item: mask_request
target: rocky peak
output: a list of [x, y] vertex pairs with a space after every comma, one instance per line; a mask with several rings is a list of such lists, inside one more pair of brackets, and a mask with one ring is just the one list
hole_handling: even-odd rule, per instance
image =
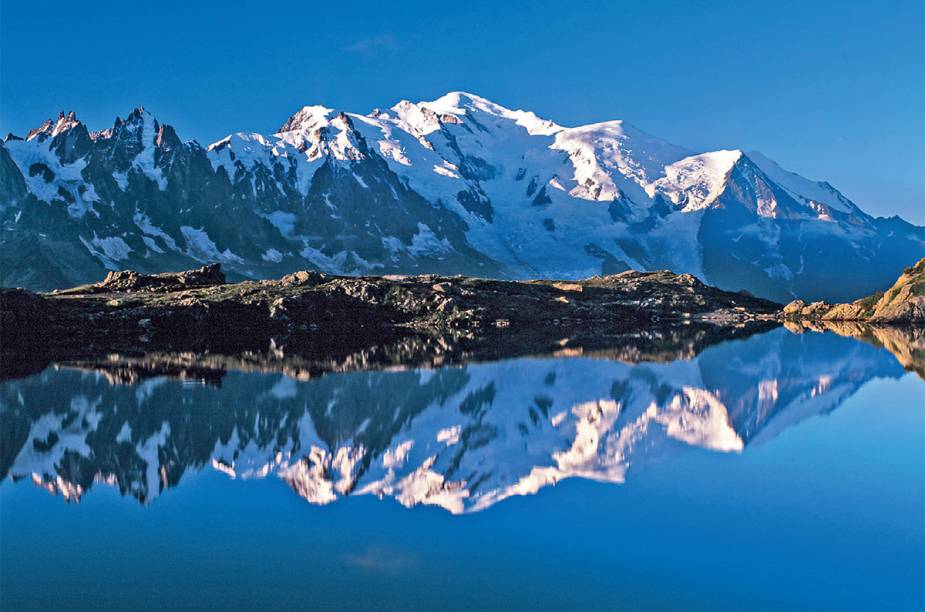
[[43, 140], [50, 137], [54, 137], [62, 133], [81, 125], [80, 121], [76, 118], [76, 114], [72, 111], [67, 112], [61, 111], [58, 116], [57, 120], [47, 119], [40, 127], [30, 130], [27, 135], [26, 140], [38, 139]]
[[47, 119], [41, 126], [32, 129], [27, 133], [26, 140], [31, 140], [34, 138], [38, 137], [42, 134], [46, 134], [50, 132], [52, 128], [53, 124], [52, 119]]
[[352, 120], [348, 114], [318, 105], [303, 107], [282, 125], [277, 135], [282, 141], [295, 147], [306, 155], [309, 160], [315, 160], [324, 157], [332, 157], [338, 160], [357, 160], [365, 158], [365, 146], [362, 138], [356, 130]]
[[150, 132], [153, 140], [153, 136], [159, 129], [159, 123], [153, 115], [142, 107], [137, 107], [123, 120], [117, 121], [113, 129], [114, 135], [123, 135], [129, 133], [133, 134], [138, 133]]
[[279, 128], [278, 133], [292, 132], [296, 131], [303, 132], [311, 132], [331, 124], [328, 118], [334, 110], [320, 105], [307, 105], [293, 115]]
[[133, 109], [129, 116], [127, 120], [129, 122], [141, 120], [141, 122], [145, 120], [146, 116], [150, 116], [150, 113], [142, 106]]
[[60, 133], [73, 128], [80, 124], [79, 120], [77, 119], [74, 111], [70, 111], [66, 114], [62, 111], [59, 115], [59, 117], [52, 131], [51, 135], [56, 136]]
[[113, 132], [113, 128], [106, 128], [106, 129], [90, 132], [89, 136], [92, 141], [104, 140], [112, 137]]
[[121, 161], [120, 166], [123, 164], [127, 165], [144, 151], [150, 151], [152, 155], [156, 147], [161, 126], [154, 116], [142, 107], [137, 107], [125, 119], [117, 118], [110, 131], [97, 134], [96, 140], [104, 139], [109, 140], [112, 151]]
[[182, 144], [173, 127], [165, 124], [161, 124], [157, 133], [155, 143], [158, 148], [165, 149], [170, 149], [178, 147]]

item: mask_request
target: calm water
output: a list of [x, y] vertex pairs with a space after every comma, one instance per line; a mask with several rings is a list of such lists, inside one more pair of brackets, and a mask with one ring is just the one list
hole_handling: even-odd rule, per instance
[[279, 374], [228, 372], [206, 384], [166, 377], [141, 377], [131, 384], [91, 369], [50, 368], [38, 375], [0, 383], [0, 603], [4, 610], [33, 609], [490, 609], [639, 610], [746, 609], [919, 610], [925, 605], [925, 384], [882, 348], [829, 333], [794, 334], [782, 329], [714, 346], [689, 360], [634, 364], [587, 358], [521, 359], [438, 369], [332, 374], [301, 382]]

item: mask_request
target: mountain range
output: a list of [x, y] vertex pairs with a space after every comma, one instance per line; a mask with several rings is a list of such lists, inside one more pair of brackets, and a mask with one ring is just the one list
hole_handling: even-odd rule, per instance
[[760, 153], [736, 150], [692, 151], [655, 138], [620, 120], [567, 128], [526, 111], [508, 109], [471, 93], [453, 92], [431, 102], [402, 101], [388, 109], [356, 114], [308, 105], [286, 120], [275, 134], [236, 133], [208, 146], [181, 139], [172, 127], [140, 108], [103, 131], [90, 131], [71, 111], [19, 137], [9, 134], [0, 145], [0, 285], [45, 290], [100, 280], [108, 270], [129, 268], [148, 273], [189, 268], [219, 261], [233, 279], [273, 277], [307, 268], [342, 274], [442, 273], [504, 278], [579, 278], [631, 269], [687, 272], [713, 285], [785, 302], [792, 299], [846, 301], [884, 289], [910, 264], [925, 255], [925, 229], [898, 218], [874, 218], [828, 183], [812, 181], [787, 171]]

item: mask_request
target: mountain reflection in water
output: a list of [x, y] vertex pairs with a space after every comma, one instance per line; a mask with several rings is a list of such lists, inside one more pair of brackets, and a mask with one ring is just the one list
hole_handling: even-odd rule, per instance
[[477, 512], [513, 495], [528, 495], [571, 476], [620, 484], [655, 458], [665, 459], [689, 445], [721, 453], [738, 453], [811, 416], [829, 413], [873, 377], [902, 377], [904, 368], [894, 355], [876, 345], [836, 334], [781, 329], [713, 345], [685, 359], [633, 363], [597, 357], [531, 357], [431, 368], [338, 372], [304, 380], [279, 372], [247, 372], [216, 369], [184, 370], [159, 369], [141, 359], [111, 369], [106, 364], [50, 367], [36, 375], [0, 382], [0, 480], [28, 480], [74, 502], [103, 482], [147, 504], [195, 470], [216, 469], [234, 478], [279, 477], [309, 503], [328, 504], [344, 496], [366, 494], [393, 498], [404, 505], [434, 504], [454, 513]]

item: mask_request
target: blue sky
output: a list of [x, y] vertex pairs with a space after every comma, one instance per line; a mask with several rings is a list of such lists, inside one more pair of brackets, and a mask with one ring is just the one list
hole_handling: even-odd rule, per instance
[[316, 103], [356, 112], [390, 106], [400, 99], [433, 99], [449, 90], [470, 90], [511, 108], [527, 108], [566, 126], [621, 117], [656, 136], [695, 149], [732, 148], [759, 149], [786, 167], [816, 180], [828, 180], [874, 215], [898, 215], [925, 224], [925, 12], [922, 1], [707, 2], [418, 2], [275, 2], [266, 8], [251, 2], [183, 2], [3, 2], [0, 6], [0, 131], [21, 134], [61, 110], [74, 110], [93, 130], [109, 126], [115, 117], [143, 105], [185, 137], [209, 143], [233, 131], [271, 132], [302, 105]]

